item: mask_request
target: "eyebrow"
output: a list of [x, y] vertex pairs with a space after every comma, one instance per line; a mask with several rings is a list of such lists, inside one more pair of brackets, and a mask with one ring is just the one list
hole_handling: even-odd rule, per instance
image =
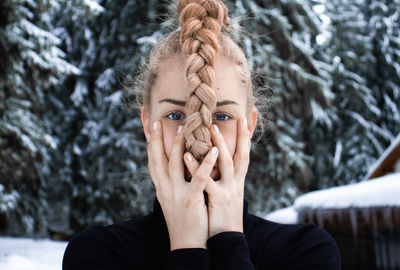
[[[161, 100], [160, 99], [159, 103], [165, 102], [174, 104], [175, 105], [184, 107], [186, 104], [186, 102], [184, 101], [173, 99], [167, 98], [165, 98]], [[224, 101], [217, 102], [216, 106], [218, 107], [231, 104], [239, 105], [238, 103], [232, 100], [222, 100]]]

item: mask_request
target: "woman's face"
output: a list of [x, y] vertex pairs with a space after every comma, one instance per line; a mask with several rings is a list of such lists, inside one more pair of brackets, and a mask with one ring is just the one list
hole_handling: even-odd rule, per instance
[[[163, 62], [159, 67], [158, 76], [151, 93], [150, 108], [142, 108], [142, 119], [145, 133], [150, 135], [150, 127], [156, 120], [162, 123], [163, 140], [165, 155], [169, 159], [178, 127], [187, 116], [186, 104], [193, 89], [188, 88], [184, 75], [184, 64], [181, 58], [174, 56]], [[224, 138], [231, 157], [233, 157], [236, 149], [238, 120], [246, 115], [249, 130], [253, 134], [257, 118], [257, 113], [254, 107], [247, 116], [246, 114], [247, 92], [239, 77], [239, 67], [223, 57], [216, 58], [214, 69], [215, 73], [215, 80], [213, 88], [215, 91], [217, 99], [217, 106], [213, 114], [213, 123], [217, 125]], [[219, 170], [217, 162], [210, 176], [215, 180], [219, 180], [220, 176]]]

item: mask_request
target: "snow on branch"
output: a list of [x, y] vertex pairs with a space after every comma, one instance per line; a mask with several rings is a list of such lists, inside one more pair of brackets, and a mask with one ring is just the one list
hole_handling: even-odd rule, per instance
[[89, 9], [90, 13], [96, 16], [100, 14], [101, 13], [103, 13], [105, 9], [95, 1], [93, 0], [84, 0], [84, 2], [85, 6]]

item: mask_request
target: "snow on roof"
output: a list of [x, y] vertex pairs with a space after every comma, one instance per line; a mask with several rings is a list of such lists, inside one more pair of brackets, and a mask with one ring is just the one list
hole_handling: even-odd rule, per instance
[[296, 224], [298, 220], [298, 215], [294, 208], [292, 207], [288, 207], [286, 208], [280, 209], [270, 213], [265, 216], [265, 220], [266, 219], [270, 221], [285, 224]]
[[349, 185], [331, 188], [323, 190], [311, 192], [300, 196], [294, 201], [294, 209], [298, 212], [309, 209], [315, 209], [319, 208], [330, 209], [337, 209], [353, 207], [368, 207], [391, 206], [400, 206], [400, 173], [393, 173], [371, 180]]

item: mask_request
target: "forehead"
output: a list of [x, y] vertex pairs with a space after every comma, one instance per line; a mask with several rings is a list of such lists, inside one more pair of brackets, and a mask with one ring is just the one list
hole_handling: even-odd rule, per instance
[[[159, 65], [158, 76], [157, 80], [152, 90], [152, 103], [165, 98], [170, 98], [187, 101], [193, 90], [187, 85], [184, 73], [184, 59], [178, 56], [173, 56], [164, 61]], [[215, 74], [215, 78], [214, 85], [212, 86], [216, 93], [217, 101], [227, 100], [227, 99], [235, 101], [241, 106], [245, 106], [246, 102], [246, 89], [241, 81], [239, 67], [224, 57], [218, 57], [215, 62], [214, 68]]]

